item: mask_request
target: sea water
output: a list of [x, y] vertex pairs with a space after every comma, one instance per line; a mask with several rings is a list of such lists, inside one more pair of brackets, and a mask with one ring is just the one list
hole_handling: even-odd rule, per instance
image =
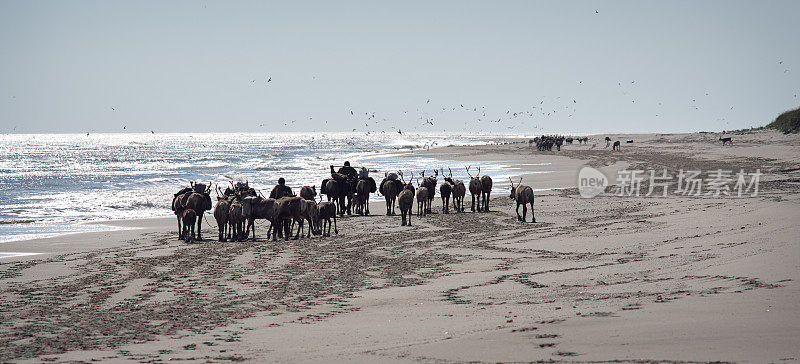
[[[490, 162], [459, 162], [435, 159], [431, 156], [407, 155], [407, 151], [452, 145], [473, 145], [486, 144], [503, 135], [419, 134], [414, 135], [347, 133], [182, 133], [178, 134], [52, 134], [0, 135], [0, 242], [30, 239], [70, 233], [114, 229], [110, 226], [85, 223], [95, 221], [172, 216], [171, 203], [173, 193], [195, 181], [210, 183], [223, 189], [233, 181], [248, 181], [250, 185], [266, 195], [282, 176], [297, 194], [301, 185], [316, 185], [318, 192], [321, 179], [329, 177], [329, 165], [341, 166], [346, 159], [356, 168], [364, 166], [372, 170], [371, 176], [380, 181], [386, 171], [404, 170], [418, 173], [423, 169], [452, 167], [455, 179], [467, 179], [463, 165], [481, 166], [481, 172], [502, 180], [514, 173], [507, 166]], [[371, 194], [371, 200], [383, 199], [377, 194]]]

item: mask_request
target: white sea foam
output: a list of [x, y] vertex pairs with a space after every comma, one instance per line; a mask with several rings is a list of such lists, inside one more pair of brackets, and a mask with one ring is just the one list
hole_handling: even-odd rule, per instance
[[[55, 134], [3, 135], [0, 139], [0, 222], [0, 242], [18, 240], [105, 228], [79, 223], [89, 221], [171, 216], [171, 195], [193, 180], [228, 186], [230, 180], [249, 181], [252, 186], [266, 194], [280, 177], [284, 177], [293, 189], [303, 185], [319, 185], [322, 179], [328, 177], [330, 165], [340, 166], [346, 159], [355, 166], [366, 166], [379, 172], [373, 175], [380, 178], [384, 171], [403, 169], [416, 171], [465, 164], [482, 165], [482, 172], [502, 179], [514, 173], [506, 166], [485, 162], [466, 162], [444, 161], [424, 156], [408, 156], [398, 157], [397, 153], [410, 149], [488, 143], [500, 135], [423, 134], [409, 135], [338, 133], [208, 133], [202, 134]], [[463, 168], [453, 168], [455, 178], [467, 179]], [[376, 194], [372, 198], [376, 200], [382, 198]]]

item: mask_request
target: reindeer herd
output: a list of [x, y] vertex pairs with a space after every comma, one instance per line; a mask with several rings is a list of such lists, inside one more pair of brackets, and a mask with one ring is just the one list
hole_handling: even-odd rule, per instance
[[[356, 179], [338, 176], [332, 170], [332, 178], [323, 180], [320, 192], [327, 195], [329, 201], [317, 201], [316, 186], [302, 186], [298, 197], [290, 193], [266, 199], [246, 182], [233, 183], [223, 191], [216, 186], [217, 201], [213, 209], [213, 216], [218, 224], [218, 241], [242, 241], [250, 237], [255, 240], [255, 220], [267, 220], [270, 224], [266, 236], [273, 241], [279, 238], [289, 239], [295, 230], [294, 239], [315, 235], [330, 236], [331, 228], [338, 234], [337, 216], [350, 215], [352, 210], [359, 215], [369, 215], [369, 194], [379, 190], [386, 200], [386, 215], [395, 215], [395, 204], [400, 208], [401, 226], [410, 226], [413, 207], [416, 198], [417, 216], [425, 216], [430, 213], [437, 186], [442, 200], [442, 214], [450, 213], [452, 199], [452, 210], [461, 213], [465, 212], [464, 199], [467, 189], [463, 181], [453, 179], [450, 167], [446, 176], [443, 168], [426, 177], [424, 170], [416, 179], [412, 171], [407, 182], [402, 171], [386, 173], [378, 188], [374, 180], [366, 175]], [[173, 195], [172, 208], [177, 218], [179, 239], [184, 240], [188, 243], [201, 239], [201, 222], [206, 211], [212, 210], [211, 184], [196, 183], [192, 182], [190, 187], [184, 188]], [[470, 167], [465, 168], [470, 178], [469, 189], [472, 199], [471, 212], [488, 212], [493, 181], [489, 175], [481, 175], [480, 166], [474, 176], [470, 173]], [[533, 191], [529, 186], [515, 185], [512, 180], [511, 198], [516, 200], [518, 220], [524, 221], [527, 213], [526, 204], [530, 204], [533, 215]], [[523, 215], [519, 217], [519, 205], [523, 205]], [[444, 180], [441, 184], [437, 183], [441, 172]], [[304, 234], [305, 222], [309, 225]]]

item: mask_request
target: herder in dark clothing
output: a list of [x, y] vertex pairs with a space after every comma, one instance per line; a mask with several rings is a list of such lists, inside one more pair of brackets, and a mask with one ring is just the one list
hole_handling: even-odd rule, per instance
[[285, 185], [285, 179], [281, 177], [278, 181], [278, 185], [273, 188], [270, 194], [269, 198], [276, 199], [287, 196], [294, 196], [290, 187]]
[[358, 173], [354, 168], [350, 166], [350, 162], [345, 160], [344, 165], [344, 166], [339, 169], [338, 172], [339, 173], [343, 175], [347, 176], [348, 179], [357, 179], [358, 177]]

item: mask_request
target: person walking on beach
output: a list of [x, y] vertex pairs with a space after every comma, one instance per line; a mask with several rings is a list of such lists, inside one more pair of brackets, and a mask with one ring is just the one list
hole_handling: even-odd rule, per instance
[[269, 198], [276, 199], [287, 196], [294, 196], [294, 195], [290, 187], [285, 185], [285, 179], [281, 177], [278, 181], [278, 185], [273, 188], [270, 194]]

